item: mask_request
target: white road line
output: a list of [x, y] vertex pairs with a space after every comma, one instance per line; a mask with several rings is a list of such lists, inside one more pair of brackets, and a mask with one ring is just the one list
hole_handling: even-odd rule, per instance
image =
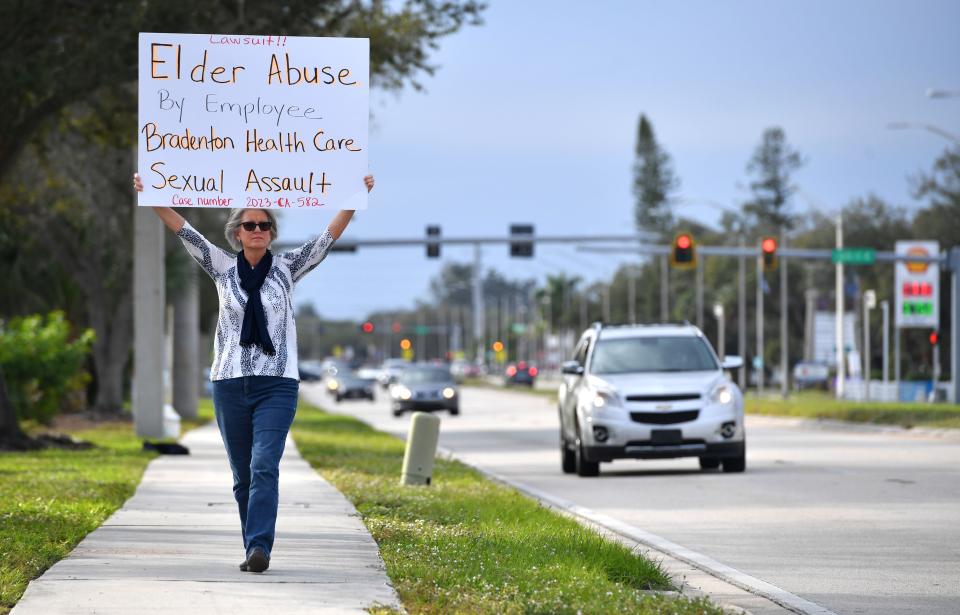
[[833, 611], [795, 595], [774, 585], [721, 563], [703, 554], [694, 551], [637, 527], [522, 483], [470, 463], [448, 449], [440, 448], [440, 454], [446, 457], [453, 458], [474, 468], [499, 482], [510, 485], [533, 498], [599, 525], [630, 539], [658, 550], [744, 590], [767, 599], [782, 607], [803, 615], [837, 615]]

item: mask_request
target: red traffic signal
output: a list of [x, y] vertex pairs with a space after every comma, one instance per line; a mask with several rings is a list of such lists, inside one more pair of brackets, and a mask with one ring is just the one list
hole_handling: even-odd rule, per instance
[[372, 333], [374, 330], [374, 326], [372, 322], [367, 321], [362, 324], [362, 331], [365, 333]]
[[928, 339], [931, 346], [935, 346], [938, 344], [939, 340], [939, 336], [937, 331], [932, 331], [929, 335]]
[[693, 237], [688, 233], [680, 233], [674, 238], [670, 253], [670, 263], [672, 267], [679, 269], [689, 269], [696, 266], [696, 251]]
[[401, 330], [401, 324], [398, 322], [393, 322], [392, 325], [391, 329], [393, 333], [399, 333]]
[[776, 238], [772, 237], [766, 237], [761, 240], [762, 266], [763, 271], [774, 271], [777, 267], [777, 256], [776, 252], [778, 247]]

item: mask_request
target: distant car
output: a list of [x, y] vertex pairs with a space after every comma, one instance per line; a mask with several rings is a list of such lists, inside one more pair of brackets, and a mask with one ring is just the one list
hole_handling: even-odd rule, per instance
[[398, 375], [407, 367], [411, 365], [408, 360], [396, 358], [390, 358], [385, 360], [381, 366], [380, 372], [377, 379], [381, 386], [386, 389], [396, 381]]
[[455, 379], [460, 382], [467, 378], [478, 378], [483, 376], [484, 372], [482, 366], [476, 364], [462, 359], [460, 360], [456, 360], [451, 363], [451, 372]]
[[308, 382], [321, 380], [322, 376], [321, 364], [319, 362], [311, 360], [305, 360], [298, 363], [298, 369], [301, 381]]
[[560, 421], [560, 445], [562, 471], [583, 476], [597, 476], [600, 463], [624, 458], [652, 459], [698, 456], [701, 469], [716, 469], [722, 465], [724, 472], [744, 472], [746, 441], [742, 392], [724, 371], [742, 367], [741, 357], [728, 356], [722, 363], [699, 328], [689, 325], [636, 325], [604, 327], [598, 323], [583, 333], [576, 347], [573, 359], [562, 365], [563, 380], [558, 393]]
[[504, 374], [504, 380], [506, 385], [524, 385], [532, 388], [539, 370], [534, 366], [530, 365], [523, 361], [520, 361], [515, 364], [508, 365]]
[[320, 368], [321, 378], [325, 379], [330, 377], [335, 376], [339, 373], [347, 373], [351, 372], [349, 363], [345, 360], [337, 358], [329, 357], [323, 360], [320, 364]]
[[348, 371], [328, 377], [326, 381], [327, 390], [338, 402], [348, 399], [366, 399], [372, 401], [374, 400], [374, 388], [375, 380], [367, 378], [361, 378], [355, 374]]
[[393, 416], [400, 416], [406, 411], [424, 411], [447, 410], [453, 415], [459, 415], [459, 393], [449, 368], [417, 365], [408, 367], [399, 375], [397, 381], [389, 387]]

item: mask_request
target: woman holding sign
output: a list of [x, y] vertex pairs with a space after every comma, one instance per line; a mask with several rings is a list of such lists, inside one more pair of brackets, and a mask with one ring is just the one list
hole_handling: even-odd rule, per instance
[[[228, 252], [211, 243], [170, 207], [154, 207], [158, 216], [182, 241], [186, 249], [217, 285], [220, 305], [211, 375], [215, 413], [232, 469], [235, 498], [238, 504], [246, 558], [240, 566], [242, 571], [262, 572], [268, 568], [274, 539], [278, 502], [279, 464], [297, 405], [299, 380], [292, 292], [295, 285], [321, 262], [348, 225], [354, 212], [346, 209], [337, 213], [324, 232], [291, 251], [273, 254], [268, 247], [277, 237], [277, 223], [273, 213], [264, 209], [233, 209], [225, 227], [225, 237], [237, 253]], [[368, 192], [374, 187], [373, 175], [363, 178]], [[144, 190], [139, 174], [133, 177], [136, 191]]]

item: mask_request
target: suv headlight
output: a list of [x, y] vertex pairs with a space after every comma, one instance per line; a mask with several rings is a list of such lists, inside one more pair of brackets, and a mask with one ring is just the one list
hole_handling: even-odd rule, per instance
[[728, 383], [721, 383], [714, 387], [710, 394], [710, 398], [712, 402], [724, 405], [728, 405], [732, 403], [734, 399], [734, 396], [732, 386]]
[[622, 406], [618, 395], [611, 391], [597, 391], [593, 397], [592, 404], [594, 410], [601, 410], [609, 408], [618, 408]]

